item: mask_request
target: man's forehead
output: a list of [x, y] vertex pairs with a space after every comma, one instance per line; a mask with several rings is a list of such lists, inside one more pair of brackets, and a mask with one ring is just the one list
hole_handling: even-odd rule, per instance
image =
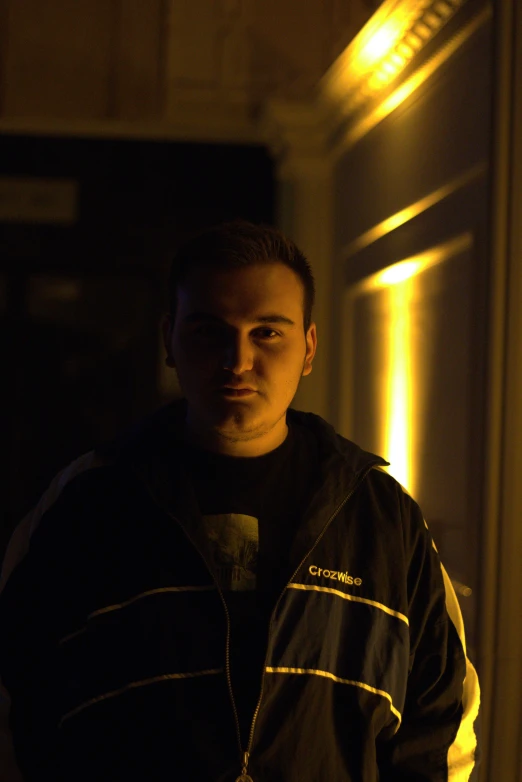
[[[249, 319], [248, 323], [252, 325], [261, 324], [277, 324], [286, 325], [292, 327], [296, 325], [292, 319], [283, 314], [274, 312], [256, 315]], [[187, 323], [194, 323], [207, 321], [214, 322], [225, 322], [222, 318], [214, 313], [202, 311], [195, 311], [187, 314], [182, 318], [182, 322]]]
[[[284, 270], [283, 274], [289, 273], [290, 279], [283, 280], [276, 274], [277, 279], [267, 273], [273, 265], [266, 264], [261, 267], [261, 278], [241, 281], [210, 281], [204, 270], [195, 268], [186, 281], [179, 286], [178, 297], [180, 321], [184, 323], [192, 323], [200, 321], [219, 321], [226, 322], [227, 317], [238, 318], [249, 324], [278, 324], [292, 329], [300, 319], [302, 304], [302, 289], [299, 278], [292, 269], [279, 264]], [[259, 270], [259, 265], [233, 268], [231, 272]], [[295, 278], [297, 284], [288, 284], [291, 278]]]
[[286, 264], [277, 261], [271, 262], [248, 263], [235, 266], [216, 266], [209, 262], [201, 261], [189, 269], [185, 279], [187, 280], [194, 279], [200, 282], [211, 277], [223, 277], [238, 276], [262, 278], [268, 280], [276, 278], [280, 280], [283, 278], [300, 282], [299, 274], [293, 269]]

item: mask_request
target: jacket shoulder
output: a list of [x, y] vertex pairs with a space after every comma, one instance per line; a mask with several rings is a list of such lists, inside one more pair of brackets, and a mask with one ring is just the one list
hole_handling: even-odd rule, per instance
[[86, 481], [90, 483], [94, 474], [99, 475], [100, 471], [105, 465], [94, 450], [80, 456], [56, 474], [36, 504], [17, 525], [11, 535], [3, 558], [0, 581], [0, 593], [2, 592], [8, 579], [17, 565], [25, 558], [34, 535], [40, 527], [43, 518], [50, 510], [54, 508], [63, 495], [70, 493], [70, 487], [78, 484], [83, 485]]

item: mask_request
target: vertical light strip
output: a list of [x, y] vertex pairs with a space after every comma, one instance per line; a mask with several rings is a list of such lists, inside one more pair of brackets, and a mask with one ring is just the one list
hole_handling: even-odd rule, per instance
[[411, 450], [410, 446], [412, 438], [411, 427], [412, 418], [411, 409], [411, 375], [410, 304], [412, 279], [408, 279], [391, 285], [388, 290], [390, 311], [390, 319], [388, 353], [389, 357], [387, 399], [384, 432], [385, 441], [384, 453], [391, 464], [390, 471], [397, 480], [410, 491], [414, 491], [412, 486], [411, 463]]
[[[415, 400], [413, 392], [414, 387], [415, 357], [413, 353], [412, 326], [412, 301], [422, 273], [431, 267], [442, 263], [471, 249], [473, 244], [473, 234], [466, 232], [420, 254], [398, 262], [357, 282], [350, 287], [346, 305], [351, 311], [354, 299], [362, 295], [372, 295], [379, 291], [386, 292], [387, 343], [384, 347], [385, 375], [386, 379], [381, 396], [384, 410], [379, 451], [391, 464], [387, 469], [411, 494], [415, 495], [416, 487], [412, 453], [416, 434], [413, 430], [413, 423], [416, 419]], [[350, 340], [355, 337], [351, 333]]]

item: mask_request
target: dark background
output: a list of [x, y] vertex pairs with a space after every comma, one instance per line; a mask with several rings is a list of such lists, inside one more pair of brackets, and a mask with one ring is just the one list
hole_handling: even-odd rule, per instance
[[274, 165], [264, 147], [95, 139], [2, 136], [0, 140], [0, 176], [66, 178], [78, 182], [79, 204], [74, 225], [38, 225], [0, 222], [0, 296], [2, 371], [1, 391], [2, 437], [5, 466], [1, 473], [0, 557], [4, 552], [13, 529], [37, 501], [57, 472], [72, 460], [164, 403], [158, 388], [160, 353], [159, 321], [167, 306], [166, 284], [169, 263], [177, 244], [189, 235], [215, 222], [240, 217], [259, 222], [274, 222]]

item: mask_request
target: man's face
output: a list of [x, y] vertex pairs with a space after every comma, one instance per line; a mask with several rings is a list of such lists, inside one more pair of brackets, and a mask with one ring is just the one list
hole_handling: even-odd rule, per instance
[[[162, 327], [165, 346], [175, 365], [181, 389], [188, 402], [186, 435], [191, 442], [213, 451], [239, 457], [258, 456], [271, 451], [283, 442], [287, 434], [286, 413], [297, 390], [301, 377], [310, 374], [316, 347], [316, 326], [312, 323], [305, 339], [303, 328], [303, 285], [297, 274], [283, 264], [276, 263], [229, 270], [213, 270], [206, 267], [194, 269], [178, 292], [178, 308], [174, 327], [168, 314], [164, 317]], [[221, 390], [227, 384], [250, 386], [255, 392], [242, 396]], [[261, 323], [259, 319], [267, 315], [284, 317], [292, 323], [278, 322], [275, 317]]]

